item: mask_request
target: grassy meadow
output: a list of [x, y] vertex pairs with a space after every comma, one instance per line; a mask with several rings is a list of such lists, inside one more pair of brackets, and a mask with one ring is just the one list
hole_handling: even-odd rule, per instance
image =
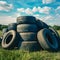
[[[0, 60], [60, 60], [60, 51], [58, 52], [49, 52], [44, 50], [33, 52], [26, 51], [18, 50], [5, 50], [1, 48], [0, 49]], [[0, 37], [2, 34], [0, 30], [0, 32]], [[60, 31], [57, 32], [60, 34]]]

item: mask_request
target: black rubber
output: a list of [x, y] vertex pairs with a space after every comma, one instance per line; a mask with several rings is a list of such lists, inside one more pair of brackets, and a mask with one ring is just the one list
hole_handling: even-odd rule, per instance
[[13, 30], [17, 31], [17, 23], [12, 23], [8, 25], [8, 31]]
[[43, 29], [39, 31], [37, 35], [38, 40], [42, 48], [46, 50], [57, 51], [58, 49], [58, 42], [56, 36], [55, 38], [55, 34], [54, 36], [51, 31], [48, 29]]
[[2, 31], [3, 35], [4, 34], [9, 31], [8, 30], [7, 27], [6, 29], [5, 27]]
[[46, 23], [42, 21], [43, 28], [49, 28], [49, 27]]
[[36, 18], [32, 16], [19, 16], [21, 17], [17, 17], [17, 24], [35, 24], [36, 22]]
[[20, 40], [23, 41], [37, 41], [37, 34], [33, 32], [26, 32], [28, 33], [25, 32], [23, 33], [19, 33], [20, 35]]
[[18, 36], [18, 35], [14, 30], [10, 30], [10, 31], [6, 33], [3, 35], [2, 44], [2, 48], [7, 49], [13, 49], [16, 45], [18, 42], [18, 38], [17, 40]]
[[36, 21], [36, 25], [38, 26], [38, 30], [40, 30], [44, 28], [49, 28], [49, 26], [45, 23], [42, 21], [38, 19]]
[[38, 30], [37, 26], [34, 24], [19, 24], [21, 25], [17, 25], [17, 32], [20, 32], [18, 33], [23, 32], [37, 32]]
[[60, 49], [60, 37], [57, 31], [51, 27], [49, 27], [49, 30], [56, 36], [59, 46], [59, 51]]
[[20, 50], [29, 51], [39, 51], [41, 48], [38, 42], [36, 41], [24, 41], [20, 43], [19, 44], [19, 48]]
[[44, 29], [43, 28], [42, 21], [38, 19], [36, 20], [36, 24], [38, 28], [38, 30]]

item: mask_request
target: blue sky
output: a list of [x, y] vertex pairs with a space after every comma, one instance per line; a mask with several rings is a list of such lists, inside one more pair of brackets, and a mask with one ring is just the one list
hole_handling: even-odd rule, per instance
[[0, 24], [7, 24], [11, 23], [16, 22], [16, 18], [19, 16], [31, 15], [34, 16], [39, 19], [45, 22], [50, 25], [60, 25], [60, 0], [0, 0]]

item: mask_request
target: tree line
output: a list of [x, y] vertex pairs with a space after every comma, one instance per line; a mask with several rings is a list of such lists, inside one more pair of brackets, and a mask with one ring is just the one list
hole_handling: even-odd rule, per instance
[[5, 25], [1, 25], [0, 23], [0, 30], [4, 29], [2, 28], [7, 28], [9, 26]]
[[[52, 26], [49, 26], [57, 30], [60, 30], [60, 26], [56, 25]], [[1, 25], [0, 23], [0, 30], [4, 29], [2, 28], [7, 28], [9, 26], [7, 25]]]
[[60, 30], [60, 26], [56, 25], [52, 26], [49, 26], [56, 30]]

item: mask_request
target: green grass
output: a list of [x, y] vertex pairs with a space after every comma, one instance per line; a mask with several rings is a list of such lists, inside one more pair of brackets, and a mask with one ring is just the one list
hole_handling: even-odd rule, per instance
[[2, 35], [2, 31], [0, 29], [0, 38]]
[[60, 60], [60, 52], [53, 52], [43, 51], [31, 52], [27, 51], [27, 52], [19, 50], [12, 50], [14, 51], [0, 49], [0, 60]]
[[59, 33], [60, 36], [60, 30], [56, 31]]
[[[40, 51], [32, 52], [19, 50], [5, 50], [1, 48], [0, 49], [0, 60], [60, 60], [60, 51], [58, 52], [49, 52], [44, 50], [42, 51], [43, 50]], [[2, 33], [0, 31], [0, 37]], [[60, 34], [60, 31], [58, 31], [59, 32]]]

